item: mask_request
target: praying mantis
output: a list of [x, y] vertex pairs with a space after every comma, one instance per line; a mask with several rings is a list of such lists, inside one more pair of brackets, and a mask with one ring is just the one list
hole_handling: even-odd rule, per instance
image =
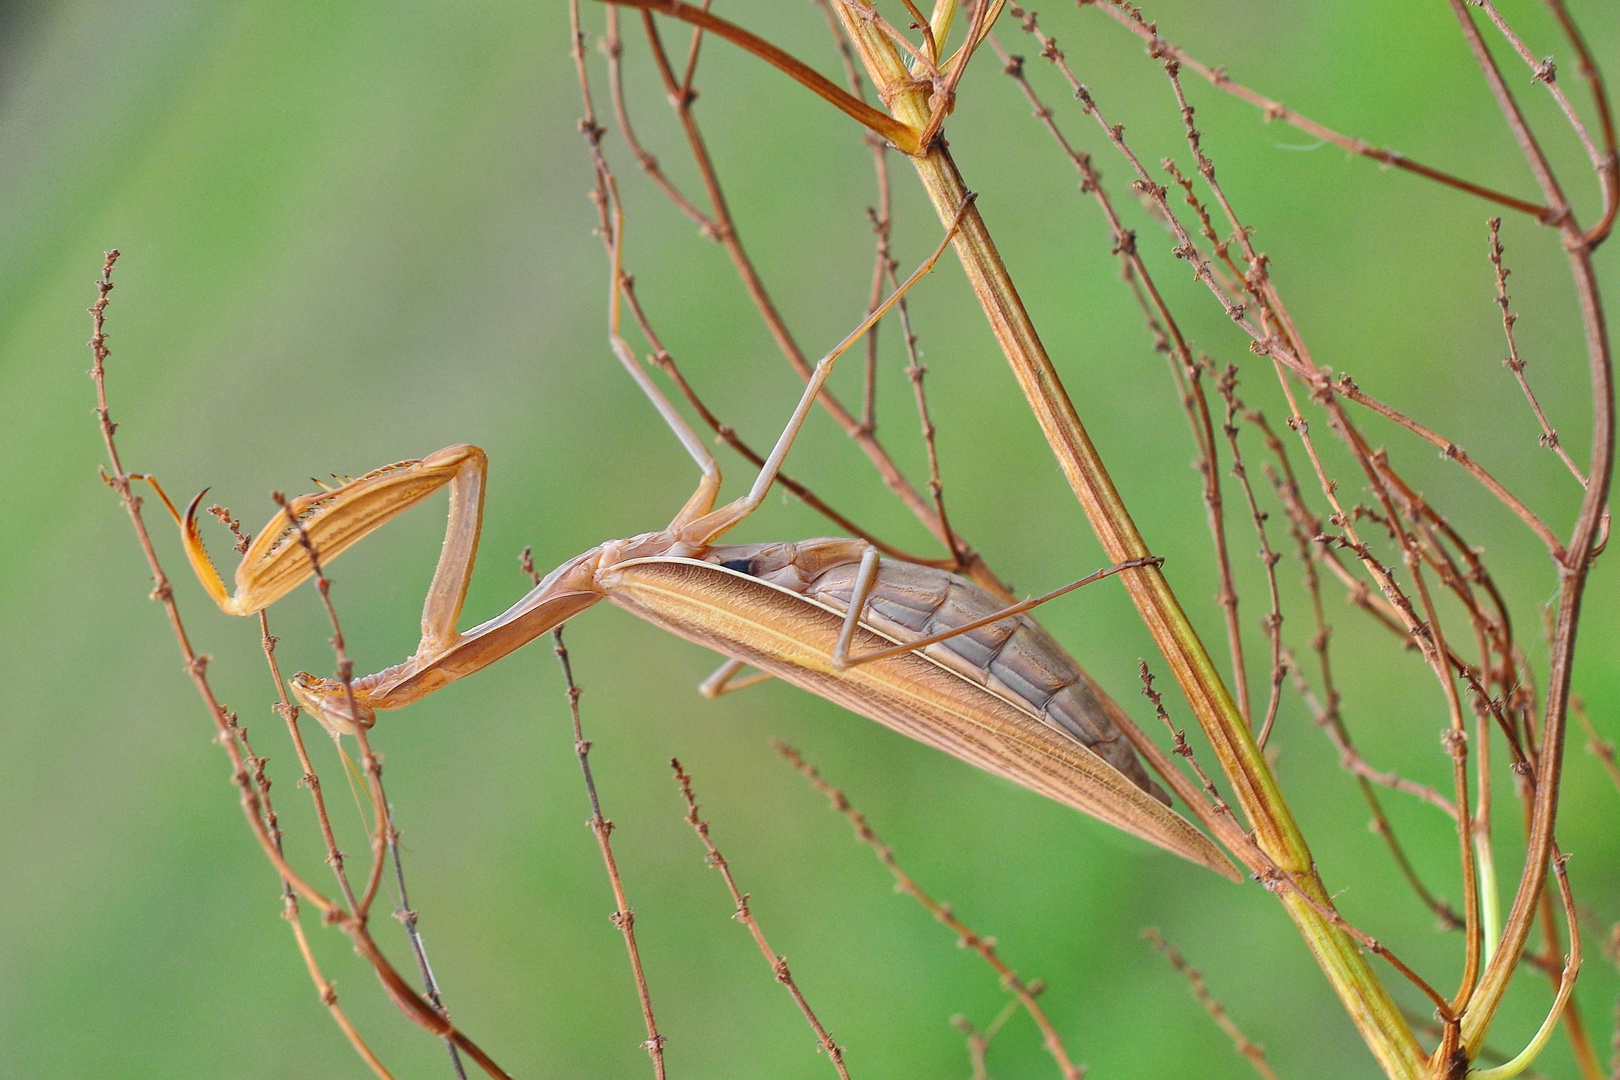
[[[229, 591], [205, 549], [196, 519], [201, 493], [182, 514], [150, 478], [178, 525], [190, 564], [211, 598], [229, 615], [256, 615], [312, 575], [311, 546], [325, 563], [402, 512], [448, 486], [449, 510], [444, 544], [424, 604], [419, 647], [402, 663], [344, 683], [300, 672], [290, 682], [298, 702], [336, 736], [373, 725], [377, 711], [401, 708], [506, 656], [604, 599], [729, 659], [700, 689], [710, 698], [772, 675], [1233, 879], [1238, 873], [1211, 840], [1168, 806], [1169, 797], [1152, 781], [1075, 661], [1026, 613], [1031, 607], [1127, 566], [1108, 568], [1054, 592], [1010, 607], [966, 578], [945, 570], [883, 556], [865, 540], [834, 538], [771, 544], [728, 545], [717, 542], [760, 506], [839, 356], [866, 333], [938, 261], [962, 220], [960, 212], [935, 252], [814, 367], [799, 402], [747, 494], [716, 508], [722, 476], [714, 456], [646, 372], [618, 333], [618, 291], [614, 289], [609, 338], [613, 351], [702, 473], [693, 494], [665, 529], [598, 545], [555, 569], [503, 614], [465, 631], [456, 631], [480, 538], [487, 458], [475, 445], [455, 445], [287, 502], [247, 547]], [[745, 665], [761, 674], [736, 681]]]

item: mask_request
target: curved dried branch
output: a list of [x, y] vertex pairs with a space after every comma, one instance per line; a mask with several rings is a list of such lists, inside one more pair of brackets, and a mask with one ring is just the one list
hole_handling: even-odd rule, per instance
[[[597, 841], [616, 904], [610, 919], [621, 932], [625, 943], [647, 1034], [646, 1040], [641, 1044], [651, 1058], [655, 1080], [666, 1080], [664, 1046], [667, 1040], [658, 1029], [649, 989], [634, 930], [635, 914], [629, 905], [610, 839], [615, 824], [604, 817], [589, 760], [590, 742], [583, 737], [579, 706], [581, 692], [573, 678], [570, 659], [563, 638], [563, 626], [553, 629], [554, 651], [564, 675], [566, 696], [573, 726], [574, 748], [583, 776], [592, 813], [587, 823]], [[541, 577], [534, 569], [525, 551], [526, 570], [537, 586]]]
[[712, 840], [708, 822], [701, 818], [689, 775], [683, 769], [678, 759], [672, 758], [670, 763], [688, 810], [685, 820], [693, 829], [705, 847], [708, 865], [720, 873], [735, 904], [734, 918], [746, 927], [769, 964], [774, 978], [787, 989], [814, 1032], [821, 1047], [826, 1053], [842, 1080], [851, 1080], [843, 1061], [843, 1052], [814, 1012], [792, 976], [785, 959], [772, 949], [749, 905], [749, 896], [741, 892], [735, 881], [729, 864]]
[[770, 64], [859, 122], [890, 141], [905, 153], [915, 152], [919, 148], [918, 132], [856, 98], [785, 51], [744, 29], [701, 8], [675, 0], [602, 0], [602, 2], [637, 8], [675, 18], [725, 39]]
[[894, 879], [898, 890], [912, 896], [938, 921], [957, 934], [961, 946], [972, 949], [995, 971], [1005, 988], [1017, 998], [1042, 1032], [1045, 1047], [1058, 1066], [1065, 1080], [1081, 1080], [1085, 1070], [1072, 1062], [1061, 1038], [1036, 999], [1037, 993], [997, 953], [995, 940], [977, 934], [957, 917], [948, 905], [935, 900], [899, 864], [890, 848], [885, 846], [861, 813], [854, 808], [842, 791], [834, 787], [794, 748], [783, 742], [774, 741], [774, 748], [827, 799], [834, 810], [844, 815], [854, 829], [857, 839], [871, 848]]
[[1173, 59], [1206, 79], [1211, 85], [1260, 109], [1268, 121], [1280, 120], [1315, 138], [1328, 142], [1347, 151], [1421, 176], [1545, 221], [1551, 212], [1548, 207], [1524, 200], [1420, 163], [1395, 150], [1375, 146], [1359, 138], [1344, 135], [1234, 81], [1223, 67], [1209, 67], [1158, 34], [1157, 24], [1147, 22], [1140, 9], [1121, 0], [1076, 0], [1081, 7], [1096, 6], [1147, 43], [1149, 55], [1157, 59]]
[[1142, 935], [1173, 969], [1185, 977], [1192, 995], [1233, 1043], [1234, 1050], [1249, 1061], [1256, 1072], [1266, 1080], [1279, 1080], [1266, 1058], [1263, 1047], [1248, 1039], [1208, 988], [1201, 971], [1189, 963], [1176, 948], [1166, 941], [1156, 927], [1149, 927], [1142, 931]]
[[1489, 258], [1495, 271], [1497, 290], [1496, 302], [1501, 311], [1503, 327], [1510, 355], [1503, 363], [1514, 375], [1542, 430], [1540, 445], [1553, 450], [1580, 484], [1585, 487], [1587, 482], [1585, 476], [1563, 447], [1556, 431], [1551, 425], [1539, 401], [1530, 387], [1524, 372], [1527, 363], [1520, 355], [1514, 330], [1519, 315], [1512, 312], [1507, 287], [1507, 279], [1511, 272], [1503, 263], [1504, 249], [1500, 241], [1501, 217], [1488, 221], [1490, 236]]
[[1612, 225], [1617, 206], [1620, 202], [1620, 173], [1617, 173], [1613, 125], [1600, 79], [1579, 35], [1560, 3], [1550, 3], [1580, 55], [1584, 75], [1593, 86], [1607, 140], [1606, 150], [1600, 150], [1594, 142], [1586, 126], [1557, 81], [1557, 69], [1552, 56], [1538, 61], [1515, 31], [1490, 0], [1468, 0], [1484, 11], [1510, 45], [1532, 71], [1532, 80], [1544, 85], [1563, 112], [1586, 152], [1599, 182], [1603, 206], [1601, 223], [1587, 234], [1586, 241], [1589, 245], [1601, 242]]

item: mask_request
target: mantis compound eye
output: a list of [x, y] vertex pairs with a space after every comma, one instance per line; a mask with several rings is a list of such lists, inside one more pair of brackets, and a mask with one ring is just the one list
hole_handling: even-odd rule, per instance
[[356, 734], [357, 727], [371, 728], [375, 721], [375, 714], [362, 690], [354, 689], [351, 709], [350, 691], [341, 683], [300, 671], [290, 679], [293, 694], [300, 706], [335, 736]]

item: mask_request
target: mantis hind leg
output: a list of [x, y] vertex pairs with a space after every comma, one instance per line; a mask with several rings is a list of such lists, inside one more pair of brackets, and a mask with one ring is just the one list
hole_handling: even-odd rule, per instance
[[698, 690], [705, 698], [714, 699], [726, 694], [768, 681], [774, 677], [769, 672], [757, 672], [741, 678], [736, 677], [748, 666], [743, 660], [728, 660], [698, 686]]

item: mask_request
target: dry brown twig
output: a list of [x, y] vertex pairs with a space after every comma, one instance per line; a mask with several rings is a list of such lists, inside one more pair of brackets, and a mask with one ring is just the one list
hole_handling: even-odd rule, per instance
[[[1022, 1005], [1016, 998], [1008, 1001], [991, 1023], [982, 1031], [978, 1029], [963, 1015], [952, 1016], [951, 1024], [964, 1034], [971, 1067], [970, 1080], [989, 1080], [987, 1060], [988, 1051], [995, 1037]], [[1037, 981], [1030, 983], [1031, 991], [1038, 996], [1044, 989], [1044, 984]]]
[[1142, 935], [1174, 969], [1186, 978], [1192, 995], [1221, 1029], [1232, 1041], [1234, 1049], [1249, 1062], [1255, 1071], [1266, 1080], [1278, 1080], [1277, 1075], [1265, 1057], [1264, 1049], [1247, 1038], [1220, 1003], [1209, 990], [1199, 969], [1190, 964], [1176, 948], [1166, 941], [1156, 927], [1148, 927], [1142, 931]]
[[[664, 1046], [668, 1039], [659, 1030], [634, 928], [635, 914], [629, 903], [611, 843], [614, 822], [604, 817], [589, 758], [592, 743], [584, 737], [579, 705], [582, 692], [574, 680], [570, 657], [564, 642], [562, 625], [552, 631], [554, 653], [558, 660], [565, 681], [565, 694], [572, 724], [574, 750], [582, 773], [591, 810], [587, 824], [596, 839], [615, 901], [615, 908], [609, 917], [624, 939], [647, 1035], [641, 1045], [649, 1054], [656, 1080], [664, 1080], [666, 1073]], [[520, 557], [520, 567], [537, 586], [542, 576], [535, 568], [530, 549], [525, 548]]]
[[[993, 34], [989, 43], [1002, 61], [1003, 71], [1016, 82], [1044, 128], [1048, 131], [1080, 176], [1080, 190], [1093, 196], [1110, 227], [1122, 272], [1143, 310], [1159, 349], [1165, 353], [1194, 437], [1196, 467], [1203, 483], [1203, 494], [1220, 582], [1217, 598], [1225, 616], [1234, 692], [1240, 713], [1253, 723], [1236, 589], [1228, 546], [1213, 421], [1203, 385], [1204, 364], [1195, 358], [1182, 330], [1137, 248], [1136, 234], [1124, 226], [1088, 154], [1079, 152], [1058, 126], [1053, 111], [1042, 101], [1024, 71], [1024, 58], [1010, 54]], [[1034, 16], [1013, 5], [1009, 9], [1042, 45], [1042, 56], [1061, 64], [1061, 52], [1054, 41], [1040, 32]]]
[[1276, 567], [1281, 557], [1272, 549], [1266, 527], [1268, 515], [1260, 506], [1246, 468], [1238, 439], [1238, 421], [1245, 411], [1237, 397], [1237, 368], [1229, 365], [1216, 384], [1226, 407], [1225, 421], [1222, 428], [1228, 442], [1232, 460], [1231, 473], [1239, 481], [1260, 547], [1258, 553], [1267, 578], [1270, 607], [1261, 624], [1270, 646], [1270, 690], [1265, 714], [1255, 739], [1261, 748], [1265, 747], [1277, 717], [1287, 668], [1282, 640], [1283, 614]]
[[1159, 719], [1172, 736], [1172, 753], [1183, 758], [1194, 773], [1214, 813], [1231, 821], [1236, 828], [1223, 833], [1222, 838], [1271, 892], [1288, 891], [1315, 907], [1322, 916], [1367, 949], [1386, 961], [1433, 1003], [1440, 1018], [1455, 1028], [1457, 1018], [1449, 1002], [1432, 986], [1382, 942], [1350, 923], [1335, 908], [1318, 900], [1296, 880], [1295, 876], [1276, 864], [1240, 825], [1233, 810], [1221, 796], [1214, 782], [1200, 764], [1183, 731], [1175, 727], [1163, 702], [1163, 695], [1154, 688], [1154, 677], [1144, 660], [1139, 666], [1143, 694], [1152, 704]]
[[1586, 478], [1564, 448], [1524, 374], [1526, 362], [1520, 355], [1514, 330], [1519, 315], [1512, 312], [1507, 287], [1507, 279], [1511, 272], [1503, 262], [1504, 249], [1500, 239], [1501, 217], [1495, 217], [1488, 221], [1490, 240], [1489, 257], [1496, 274], [1497, 292], [1496, 302], [1501, 311], [1503, 327], [1510, 355], [1502, 362], [1514, 375], [1542, 430], [1540, 445], [1554, 451], [1582, 487], [1586, 485]]
[[[1287, 656], [1284, 663], [1315, 722], [1350, 762], [1367, 765], [1352, 743], [1342, 716], [1342, 697], [1335, 681], [1330, 644], [1333, 630], [1326, 618], [1317, 568], [1318, 561], [1328, 561], [1337, 571], [1343, 569], [1329, 548], [1312, 542], [1321, 532], [1321, 524], [1306, 508], [1285, 446], [1259, 412], [1249, 412], [1246, 419], [1261, 431], [1268, 447], [1278, 458], [1278, 469], [1267, 463], [1266, 472], [1285, 510], [1312, 612], [1314, 631], [1310, 640], [1322, 686], [1322, 698], [1317, 700], [1299, 664]], [[1360, 789], [1372, 815], [1371, 829], [1385, 841], [1402, 875], [1420, 899], [1447, 928], [1462, 929], [1463, 918], [1426, 887], [1397, 837], [1368, 775], [1352, 765]], [[1370, 611], [1381, 617], [1362, 591], [1361, 598]]]
[[[372, 867], [363, 896], [351, 909], [362, 919], [366, 918], [380, 886], [385, 866], [384, 849], [393, 865], [400, 903], [394, 914], [404, 927], [415, 957], [428, 1001], [447, 1023], [449, 1018], [417, 927], [417, 914], [409, 905], [397, 826], [383, 785], [381, 762], [371, 748], [367, 726], [356, 723], [354, 733], [360, 749], [368, 789], [373, 798], [374, 829]], [[344, 689], [351, 715], [359, 715], [353, 691], [353, 665], [330, 593], [330, 579], [325, 576], [319, 554], [300, 518], [289, 513], [287, 518], [310, 563], [316, 587], [333, 632], [331, 642], [337, 661], [337, 672]], [[465, 1072], [456, 1040], [444, 1036], [453, 1073], [465, 1080]], [[274, 492], [271, 499], [285, 512], [289, 508], [283, 493]], [[267, 623], [261, 622], [261, 635], [268, 636]], [[346, 891], [349, 883], [342, 879]]]
[[[1333, 485], [1327, 478], [1313, 449], [1307, 441], [1307, 449], [1335, 512], [1335, 523], [1346, 529], [1347, 539], [1391, 601], [1402, 622], [1422, 634], [1420, 642], [1447, 695], [1452, 716], [1451, 734], [1447, 743], [1452, 755], [1459, 807], [1464, 807], [1467, 794], [1464, 749], [1464, 731], [1460, 702], [1446, 669], [1452, 656], [1440, 633], [1433, 603], [1419, 570], [1425, 557], [1424, 545], [1433, 546], [1427, 524], [1420, 524], [1416, 533], [1409, 533], [1396, 516], [1394, 500], [1401, 491], [1398, 484], [1390, 491], [1391, 477], [1387, 474], [1384, 460], [1373, 454], [1340, 410], [1333, 408], [1333, 397], [1339, 394], [1365, 405], [1441, 447], [1444, 452], [1461, 463], [1539, 534], [1556, 561], [1565, 561], [1565, 548], [1533, 514], [1474, 462], [1459, 455], [1454, 444], [1360, 392], [1349, 380], [1328, 381], [1305, 362], [1296, 333], [1265, 273], [1265, 260], [1249, 245], [1247, 232], [1239, 223], [1229, 201], [1214, 180], [1214, 170], [1199, 144], [1199, 134], [1193, 126], [1191, 109], [1176, 78], [1179, 57], [1172, 57], [1165, 65], [1183, 115], [1189, 141], [1201, 172], [1233, 226], [1250, 269], [1245, 275], [1245, 288], [1268, 328], [1267, 336], [1256, 338], [1257, 350], [1273, 356], [1281, 371], [1290, 370], [1313, 387], [1313, 396], [1329, 406], [1335, 430], [1350, 442], [1381, 495], [1384, 521], [1405, 554], [1423, 609], [1422, 619], [1390, 576], [1370, 556], [1365, 544], [1356, 538], [1347, 518], [1333, 496]], [[1163, 217], [1180, 240], [1176, 254], [1193, 262], [1198, 276], [1208, 284], [1226, 309], [1252, 335], [1254, 327], [1235, 315], [1231, 294], [1212, 281], [1207, 262], [1201, 261], [1185, 232], [1175, 222], [1163, 200], [1163, 189], [1153, 184], [1120, 137], [1120, 131], [1096, 116], [1110, 139], [1138, 171], [1141, 178], [1139, 190], [1158, 203]], [[1534, 156], [1538, 151], [1511, 105], [1511, 101], [1481, 51], [1475, 47], [1504, 109], [1544, 182], [1551, 205], [1560, 205], [1555, 186], [1546, 183], [1546, 171]], [[1469, 960], [1454, 1008], [1462, 1009], [1470, 999], [1478, 975], [1481, 935], [1476, 927], [1469, 926]], [[1476, 826], [1465, 827], [1465, 814], [1458, 813], [1459, 842], [1463, 849], [1465, 891], [1470, 897], [1464, 909], [1472, 915], [1475, 885], [1475, 864], [1468, 837]], [[1061, 67], [1087, 110], [1095, 113], [1095, 103], [1078, 80], [1068, 73], [1060, 51], [1043, 37], [1043, 55]], [[1150, 41], [1150, 54], [1163, 58], [1166, 54], [1156, 30], [1133, 9], [1129, 9], [1131, 19]], [[1487, 976], [1496, 980], [1488, 990], [1486, 1014], [1493, 1006], [1502, 985], [1502, 967], [1499, 963]], [[1522, 933], [1525, 894], [1522, 887], [1509, 923], [1518, 922], [1512, 933]], [[1607, 380], [1606, 343], [1595, 344], [1596, 370]], [[1601, 432], [1608, 424], [1606, 413], [1609, 393], [1599, 389], [1598, 427]], [[1291, 424], [1304, 438], [1304, 420], [1285, 382], [1293, 414]], [[1488, 774], [1481, 760], [1481, 821], [1487, 819], [1485, 782]], [[1583, 528], [1589, 527], [1596, 517], [1597, 505], [1591, 501], [1583, 510]], [[1488, 858], [1488, 841], [1478, 839], [1481, 860]], [[1421, 515], [1427, 512], [1423, 506], [1414, 507], [1408, 497], [1405, 506]], [[1479, 825], [1476, 837], [1488, 837], [1488, 825]], [[1545, 819], [1545, 804], [1537, 808], [1537, 817]], [[1029, 18], [1026, 29], [1041, 36]], [[1544, 845], [1550, 840], [1550, 831], [1538, 842]], [[1485, 633], [1476, 620], [1476, 632], [1483, 638]], [[1447, 568], [1441, 569], [1442, 582], [1447, 580]], [[1477, 1026], [1467, 1034], [1477, 1039]], [[1578, 277], [1585, 270], [1577, 264]], [[1511, 650], [1503, 649], [1503, 655], [1512, 655]], [[1460, 673], [1470, 679], [1466, 670]]]
[[849, 1080], [849, 1074], [843, 1060], [843, 1052], [815, 1014], [793, 977], [785, 959], [771, 948], [749, 905], [749, 895], [741, 892], [735, 881], [729, 864], [712, 840], [708, 822], [700, 818], [691, 778], [683, 769], [678, 759], [672, 758], [670, 764], [688, 810], [686, 820], [705, 847], [708, 865], [720, 873], [732, 897], [735, 907], [733, 918], [742, 923], [748, 930], [770, 966], [774, 978], [786, 988], [815, 1034], [820, 1048], [826, 1053], [842, 1080]]
[[1057, 1064], [1065, 1080], [1081, 1080], [1086, 1069], [1071, 1060], [1060, 1036], [1037, 1000], [1037, 993], [997, 953], [995, 940], [978, 934], [958, 918], [949, 906], [934, 899], [900, 866], [891, 849], [885, 846], [861, 813], [854, 808], [842, 791], [833, 786], [793, 747], [779, 741], [773, 743], [776, 750], [826, 798], [833, 809], [845, 816], [853, 828], [857, 839], [871, 848], [895, 880], [897, 890], [913, 897], [939, 922], [957, 935], [959, 945], [977, 952], [999, 977], [1007, 990], [1021, 1003], [1042, 1033], [1044, 1046]]
[[1267, 98], [1232, 79], [1224, 67], [1209, 67], [1159, 35], [1156, 24], [1147, 21], [1139, 8], [1120, 0], [1078, 0], [1080, 7], [1093, 6], [1110, 16], [1148, 44], [1150, 55], [1173, 59], [1198, 74], [1220, 90], [1243, 100], [1261, 110], [1267, 122], [1280, 120], [1316, 138], [1383, 164], [1410, 171], [1426, 178], [1539, 218], [1548, 214], [1547, 208], [1424, 165], [1397, 151], [1376, 146], [1356, 137], [1347, 136], [1318, 123], [1277, 101]]

